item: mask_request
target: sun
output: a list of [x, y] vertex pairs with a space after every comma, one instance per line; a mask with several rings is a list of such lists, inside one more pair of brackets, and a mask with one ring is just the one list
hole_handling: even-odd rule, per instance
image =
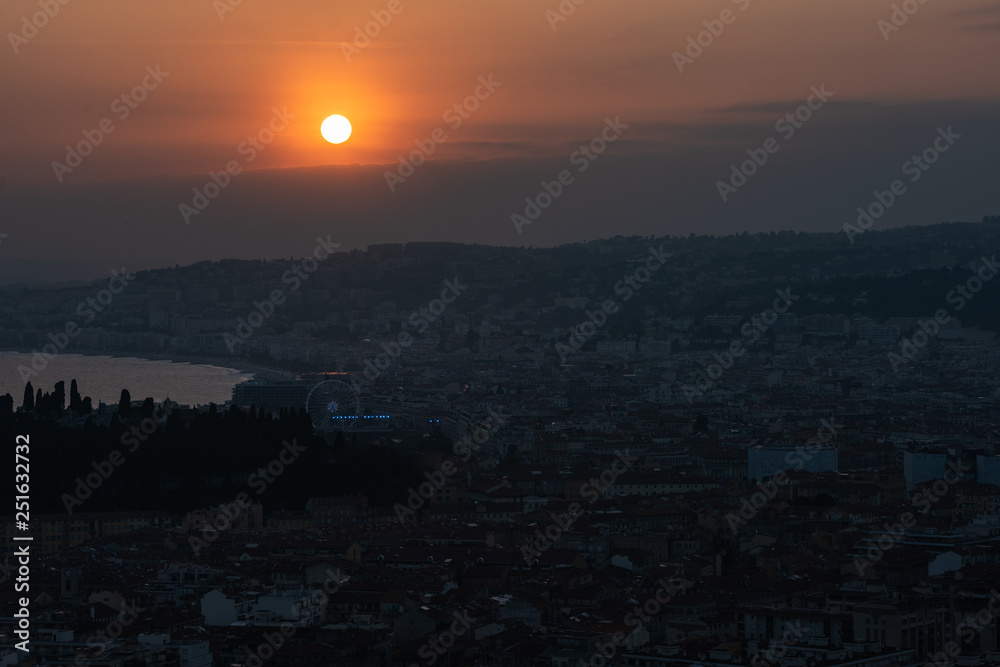
[[332, 115], [324, 120], [321, 127], [321, 133], [325, 140], [333, 144], [340, 144], [346, 141], [351, 136], [352, 130], [351, 124], [345, 116], [337, 115]]

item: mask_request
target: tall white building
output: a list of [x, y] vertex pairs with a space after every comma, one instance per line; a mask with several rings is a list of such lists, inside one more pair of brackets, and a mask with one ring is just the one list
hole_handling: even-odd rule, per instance
[[1000, 486], [1000, 456], [993, 456], [977, 455], [976, 466], [976, 479], [978, 483]]
[[913, 452], [904, 452], [903, 463], [907, 492], [911, 491], [919, 484], [926, 481], [931, 481], [943, 478], [947, 461], [947, 455], [943, 453]]
[[765, 477], [769, 477], [780, 471], [795, 469], [813, 472], [838, 471], [839, 460], [837, 449], [830, 447], [823, 447], [811, 452], [812, 446], [803, 445], [759, 446], [748, 449], [748, 477], [759, 482]]

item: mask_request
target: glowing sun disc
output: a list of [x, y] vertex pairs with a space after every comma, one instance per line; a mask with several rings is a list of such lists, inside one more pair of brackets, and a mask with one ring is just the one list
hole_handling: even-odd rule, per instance
[[340, 115], [332, 115], [324, 120], [321, 127], [321, 133], [325, 140], [333, 144], [340, 144], [346, 141], [351, 135], [352, 131], [352, 127], [348, 119]]

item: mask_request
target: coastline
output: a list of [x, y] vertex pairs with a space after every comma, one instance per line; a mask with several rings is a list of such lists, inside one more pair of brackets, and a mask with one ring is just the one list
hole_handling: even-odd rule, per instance
[[[280, 380], [293, 379], [297, 376], [291, 372], [268, 368], [234, 359], [233, 360], [217, 357], [204, 357], [185, 355], [174, 355], [143, 352], [74, 350], [71, 349], [60, 353], [66, 355], [75, 355], [93, 357], [130, 358], [151, 361], [168, 361], [174, 363], [185, 363], [193, 365], [203, 365], [229, 369], [245, 374], [249, 374], [258, 379]], [[32, 350], [4, 349], [0, 353], [11, 353], [32, 354]]]

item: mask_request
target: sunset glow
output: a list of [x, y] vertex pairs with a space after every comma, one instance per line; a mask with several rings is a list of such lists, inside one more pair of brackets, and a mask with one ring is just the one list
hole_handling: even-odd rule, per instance
[[[441, 0], [252, 2], [232, 0], [144, 3], [122, 0], [57, 3], [54, 15], [39, 14], [39, 0], [11, 0], [0, 5], [7, 52], [0, 82], [11, 98], [0, 110], [6, 140], [0, 156], [0, 195], [8, 199], [7, 246], [39, 258], [50, 258], [55, 241], [71, 254], [92, 234], [109, 234], [137, 257], [156, 254], [140, 239], [138, 222], [153, 226], [173, 254], [197, 261], [200, 247], [166, 232], [174, 222], [203, 231], [217, 247], [258, 257], [259, 250], [227, 247], [225, 232], [251, 225], [259, 228], [266, 252], [294, 253], [291, 241], [272, 226], [275, 215], [307, 234], [337, 231], [339, 243], [364, 246], [379, 228], [385, 239], [547, 244], [601, 237], [612, 219], [615, 233], [680, 233], [799, 227], [828, 230], [872, 195], [871, 181], [892, 181], [893, 173], [942, 128], [965, 137], [936, 174], [941, 190], [915, 192], [893, 210], [893, 224], [911, 214], [926, 223], [956, 215], [950, 204], [961, 201], [970, 216], [988, 209], [989, 183], [977, 176], [1000, 147], [995, 125], [1000, 87], [991, 65], [1000, 37], [1000, 9], [990, 0], [907, 2], [880, 0], [804, 3], [788, 0], [632, 1], [506, 0], [501, 3], [458, 3]], [[528, 226], [543, 180], [572, 190]], [[780, 142], [744, 188], [748, 148], [758, 152], [770, 138]], [[64, 224], [84, 209], [93, 217], [54, 236], [44, 232], [47, 223]], [[796, 120], [777, 123], [809, 102], [813, 89], [830, 91]], [[348, 119], [350, 134], [323, 128], [333, 115]], [[609, 121], [624, 130], [601, 151]], [[103, 188], [98, 208], [90, 210], [91, 188]], [[135, 189], [135, 181], [148, 181], [156, 195]]]
[[115, 664], [380, 667], [451, 665], [503, 667], [998, 667], [1000, 580], [1000, 177], [1000, 0], [1, 0], [0, 62], [0, 438], [13, 447], [14, 507], [0, 513], [0, 579], [4, 665]]

